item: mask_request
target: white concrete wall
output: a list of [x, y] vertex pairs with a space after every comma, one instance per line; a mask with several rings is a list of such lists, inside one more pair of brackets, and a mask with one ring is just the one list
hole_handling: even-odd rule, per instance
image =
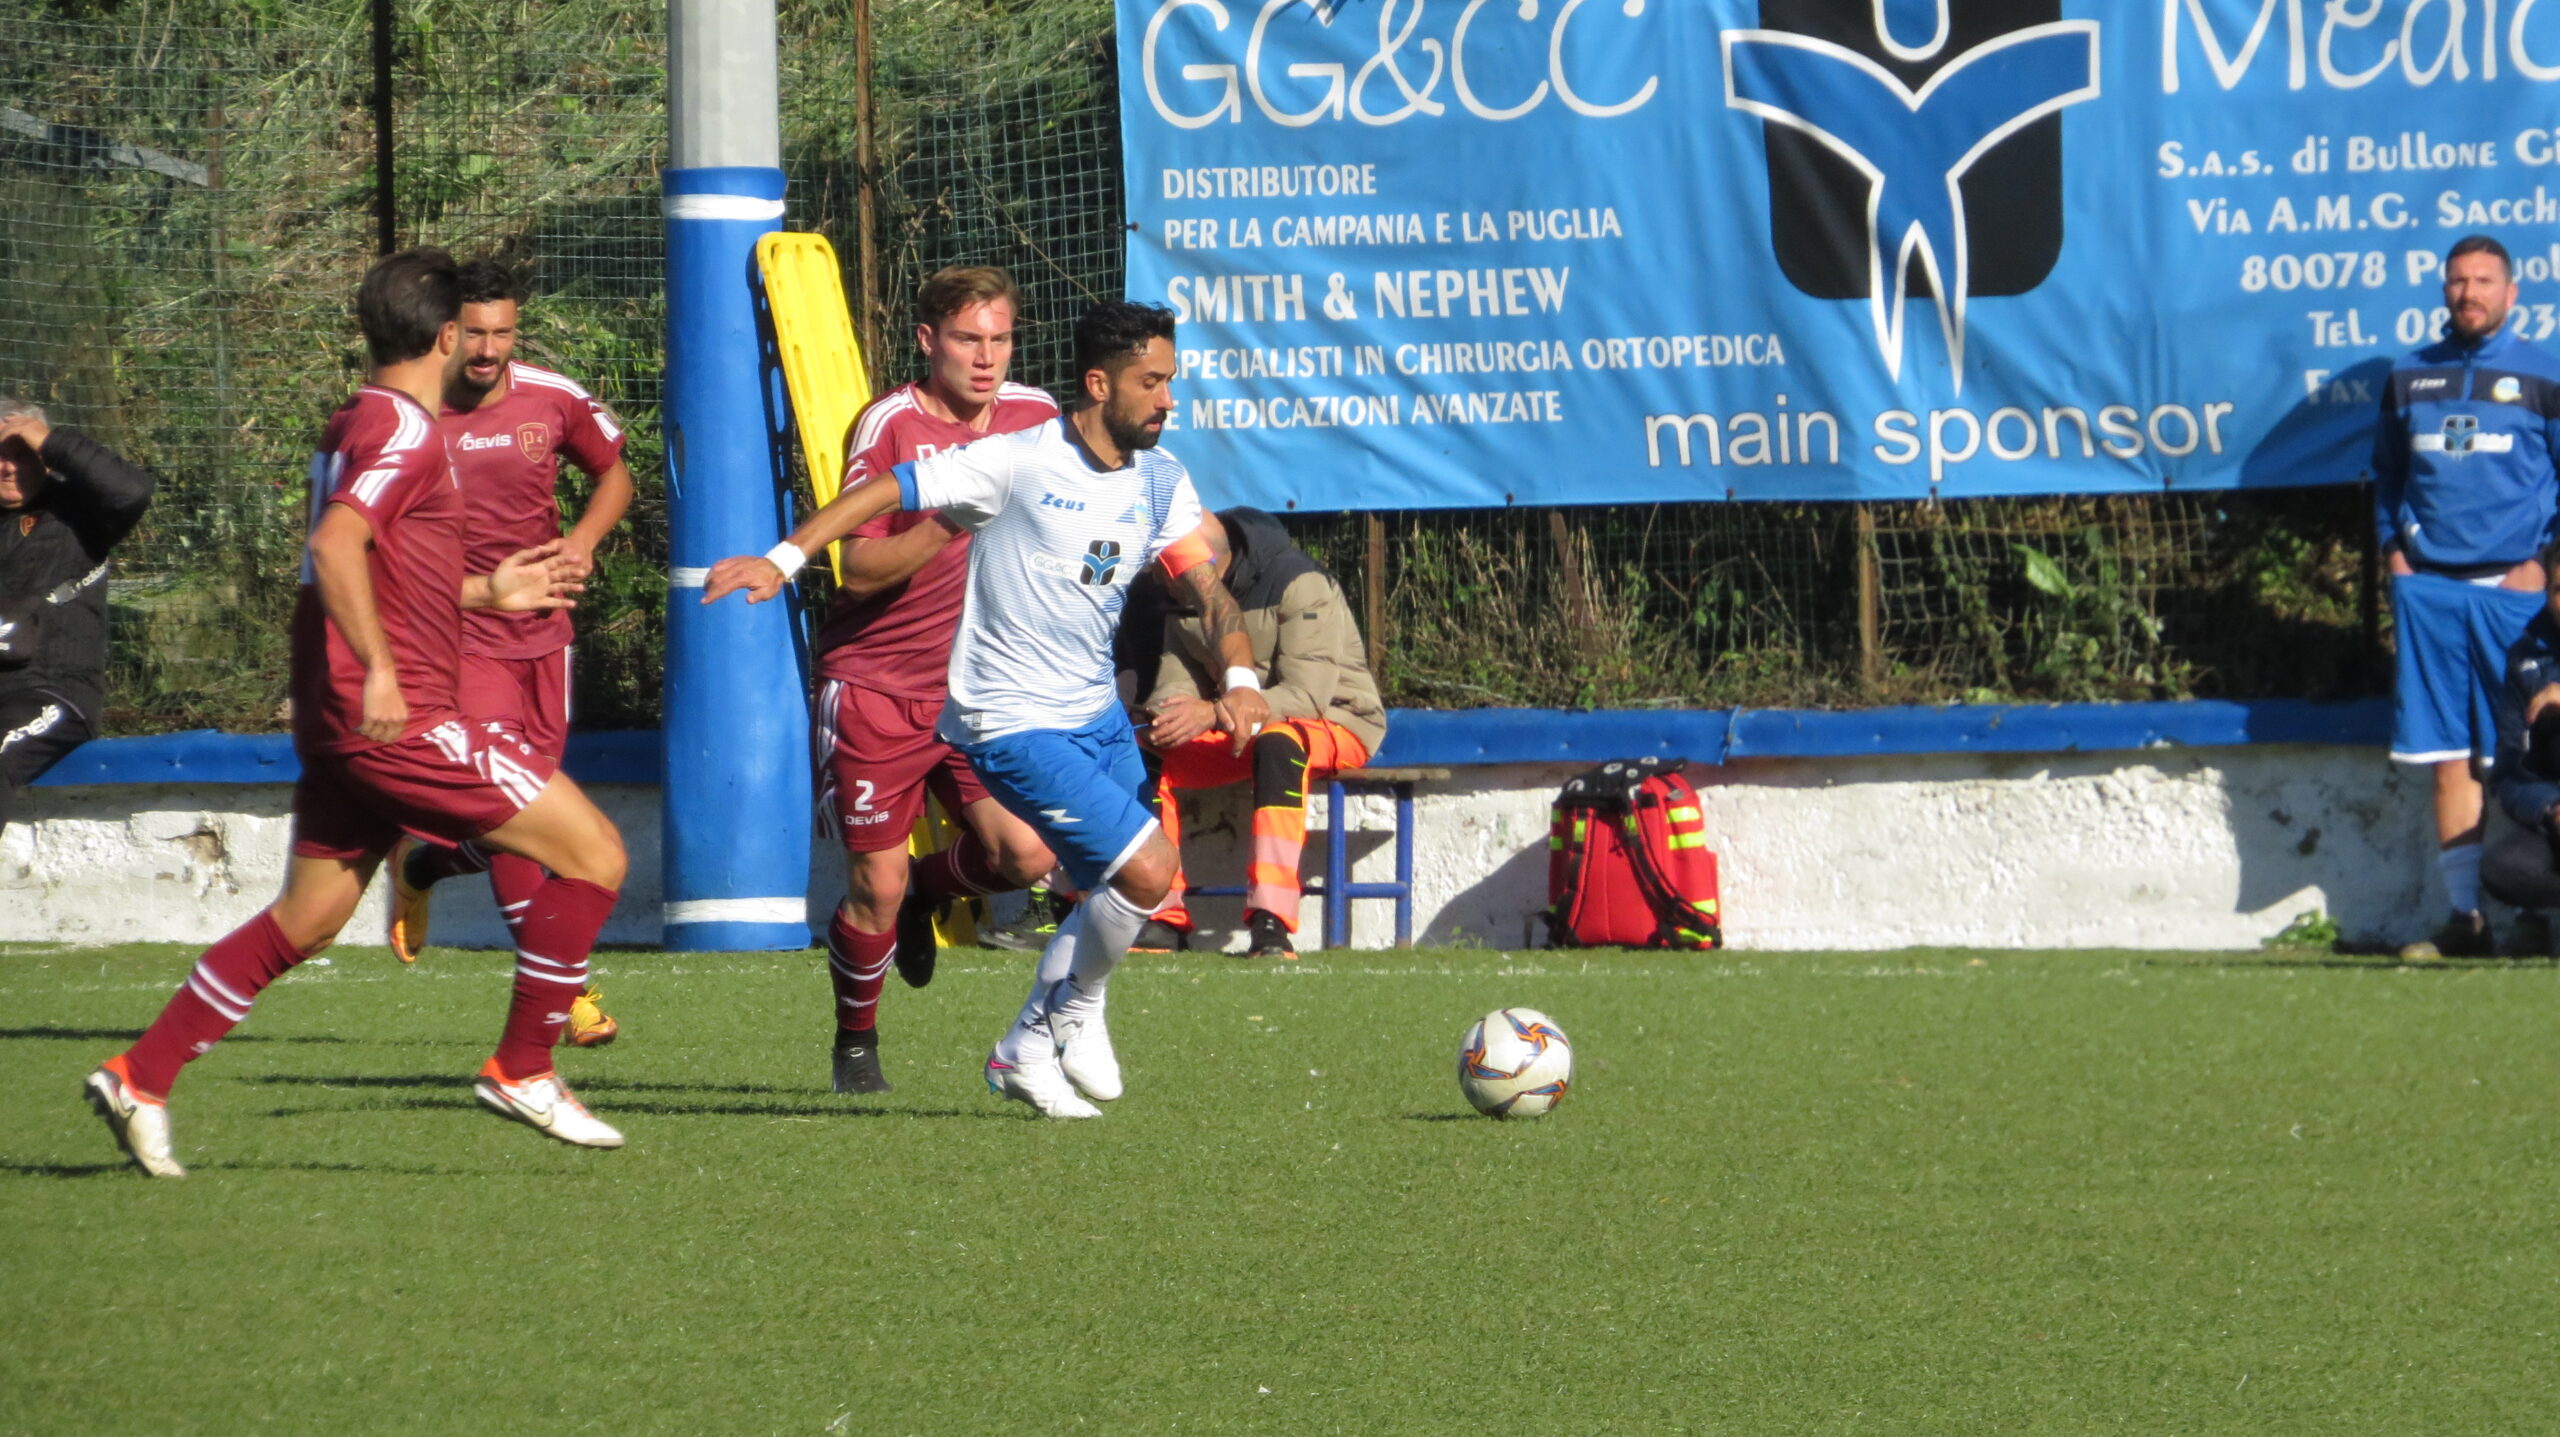
[[[1757, 761], [1693, 770], [1721, 860], [1729, 940], [1743, 949], [1880, 949], [1906, 946], [2248, 948], [2310, 908], [2328, 911], [2351, 936], [2394, 942], [2425, 934], [2441, 915], [2423, 776], [2391, 766], [2378, 751], [2303, 745], [2076, 756], [1946, 756]], [[280, 786], [110, 786], [33, 790], [0, 840], [0, 941], [211, 941], [268, 902], [281, 879], [289, 790]], [[1549, 801], [1574, 766], [1515, 765], [1459, 769], [1418, 801], [1416, 934], [1419, 942], [1513, 948], [1541, 940]], [[658, 796], [653, 788], [605, 784], [592, 790], [625, 831], [633, 877], [605, 939], [650, 944], [658, 938]], [[1240, 882], [1244, 811], [1240, 791], [1196, 797], [1186, 811], [1190, 868], [1201, 883]], [[456, 883], [439, 892], [437, 941], [495, 947], [503, 938], [482, 883]], [[1355, 869], [1362, 879], [1392, 877], [1393, 844], [1384, 831], [1354, 837]], [[813, 863], [811, 913], [821, 919], [842, 889], [836, 856], [821, 844]], [[1390, 904], [1355, 904], [1355, 945], [1384, 946], [1391, 938]], [[1195, 905], [1213, 940], [1234, 942], [1235, 899]], [[379, 942], [380, 881], [349, 936]], [[1355, 801], [1354, 823], [1384, 830], [1387, 801]], [[1320, 905], [1310, 899], [1302, 916], [1302, 948], [1317, 941]], [[1311, 863], [1321, 851], [1322, 800], [1310, 816]]]

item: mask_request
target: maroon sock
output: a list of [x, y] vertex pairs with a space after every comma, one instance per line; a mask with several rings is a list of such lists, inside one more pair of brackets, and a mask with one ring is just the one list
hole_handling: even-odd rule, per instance
[[516, 926], [518, 960], [510, 1009], [495, 1057], [500, 1074], [509, 1081], [519, 1081], [552, 1070], [551, 1052], [566, 1021], [569, 1006], [587, 982], [589, 953], [618, 896], [616, 892], [586, 881], [554, 875], [543, 880]]
[[439, 844], [423, 844], [411, 852], [406, 861], [406, 877], [413, 885], [430, 886], [445, 879], [489, 871], [494, 854], [474, 842], [449, 847]]
[[956, 843], [913, 864], [911, 880], [917, 889], [936, 902], [989, 895], [1016, 887], [998, 871], [991, 855], [975, 833], [964, 833]]
[[833, 912], [827, 933], [828, 968], [835, 995], [837, 1024], [841, 1030], [866, 1031], [876, 1027], [876, 1015], [895, 946], [895, 933], [868, 934], [855, 929], [842, 905]]
[[512, 936], [517, 933], [521, 918], [530, 908], [539, 890], [549, 874], [541, 865], [523, 857], [502, 853], [490, 853], [487, 868], [499, 911]]
[[245, 1017], [261, 989], [304, 958], [276, 923], [270, 911], [264, 911], [208, 949], [144, 1035], [124, 1054], [132, 1083], [146, 1094], [165, 1098], [184, 1064], [207, 1051]]

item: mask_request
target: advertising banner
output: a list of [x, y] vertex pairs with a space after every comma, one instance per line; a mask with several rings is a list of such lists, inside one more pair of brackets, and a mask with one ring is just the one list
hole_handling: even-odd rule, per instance
[[2550, 340], [2560, 313], [2560, 0], [1121, 0], [1118, 16], [1131, 297], [1171, 306], [1179, 316], [1177, 415], [1166, 440], [1215, 500], [1306, 510], [1741, 499], [1872, 499], [2342, 483], [2366, 472], [2379, 374], [2442, 331], [2441, 256], [2457, 237], [2486, 232], [2513, 250], [2524, 292], [2513, 323], [2527, 339]]

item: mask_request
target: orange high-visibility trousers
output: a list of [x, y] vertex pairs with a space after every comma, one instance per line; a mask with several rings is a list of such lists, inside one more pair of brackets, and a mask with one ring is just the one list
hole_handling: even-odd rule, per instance
[[[1272, 913], [1294, 934], [1301, 891], [1299, 870], [1305, 835], [1305, 792], [1308, 773], [1333, 774], [1363, 767], [1370, 756], [1359, 738], [1338, 724], [1318, 719], [1284, 719], [1270, 723], [1241, 756], [1230, 752], [1231, 736], [1211, 732], [1163, 755], [1157, 790], [1159, 822], [1179, 861], [1180, 823], [1175, 790], [1215, 788], [1252, 780], [1254, 797], [1245, 907]], [[1179, 867], [1168, 900], [1155, 917], [1185, 931], [1193, 926], [1184, 901], [1187, 883]]]

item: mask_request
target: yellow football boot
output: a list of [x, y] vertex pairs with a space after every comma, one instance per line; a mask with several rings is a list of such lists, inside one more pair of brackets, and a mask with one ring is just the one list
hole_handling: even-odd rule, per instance
[[572, 1002], [564, 1035], [569, 1043], [578, 1047], [598, 1047], [611, 1043], [618, 1035], [618, 1023], [602, 1010], [600, 989], [587, 988]]

